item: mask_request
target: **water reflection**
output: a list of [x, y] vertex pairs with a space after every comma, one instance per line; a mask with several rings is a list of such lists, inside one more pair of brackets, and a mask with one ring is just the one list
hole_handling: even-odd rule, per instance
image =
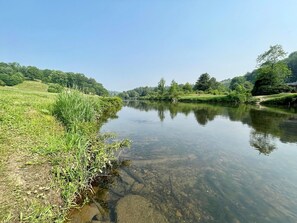
[[250, 134], [250, 145], [255, 148], [261, 153], [265, 155], [269, 155], [272, 151], [276, 149], [276, 145], [271, 136], [271, 135], [253, 130], [252, 130]]
[[284, 143], [297, 143], [297, 119], [296, 110], [287, 110], [267, 108], [262, 108], [260, 109], [256, 107], [244, 105], [233, 107], [227, 107], [205, 104], [172, 103], [163, 103], [147, 101], [128, 101], [125, 105], [142, 111], [157, 111], [160, 121], [163, 122], [166, 117], [166, 112], [169, 112], [170, 118], [173, 119], [179, 114], [183, 114], [186, 116], [193, 113], [198, 125], [205, 126], [219, 116], [221, 117], [225, 117], [232, 121], [239, 121], [251, 127], [250, 138], [250, 145], [262, 154], [268, 155], [277, 148], [274, 139], [277, 138]]
[[[251, 107], [252, 106], [225, 107], [213, 105], [193, 104], [173, 104], [138, 101], [128, 102], [119, 114], [119, 118], [106, 124], [101, 131], [109, 131], [118, 133], [119, 137], [128, 138], [133, 141], [131, 149], [121, 151], [120, 160], [132, 160], [113, 164], [113, 168], [108, 168], [93, 184], [93, 191], [85, 194], [89, 201], [79, 211], [71, 212], [72, 222], [153, 222], [188, 223], [211, 222], [225, 223], [236, 222], [282, 222], [293, 223], [297, 222], [297, 167], [296, 161], [297, 153], [296, 149], [297, 135], [297, 112], [288, 110]], [[258, 152], [269, 156], [257, 156]]]

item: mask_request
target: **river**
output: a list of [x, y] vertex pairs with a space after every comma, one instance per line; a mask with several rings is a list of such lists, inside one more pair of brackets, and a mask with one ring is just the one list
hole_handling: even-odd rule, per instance
[[[119, 138], [128, 138], [133, 141], [131, 148], [120, 152], [120, 158], [126, 165], [118, 166], [116, 173], [105, 185], [97, 187], [95, 197], [108, 214], [108, 222], [129, 222], [129, 212], [133, 219], [138, 214], [146, 214], [126, 204], [126, 214], [120, 213], [119, 202], [125, 198], [143, 198], [159, 214], [164, 218], [164, 222], [229, 222], [287, 222], [297, 222], [297, 109], [283, 109], [247, 106], [232, 107], [198, 104], [177, 104], [137, 101], [128, 102], [118, 114], [118, 118], [111, 120], [101, 128], [101, 132], [115, 132]], [[153, 222], [153, 220], [142, 220], [145, 222]], [[133, 199], [126, 200], [133, 203]], [[142, 218], [147, 219], [147, 215]]]

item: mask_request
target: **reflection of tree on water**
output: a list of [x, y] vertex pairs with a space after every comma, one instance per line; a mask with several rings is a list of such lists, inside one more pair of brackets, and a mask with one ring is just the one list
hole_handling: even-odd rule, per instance
[[275, 139], [270, 135], [266, 133], [258, 132], [257, 132], [254, 130], [252, 130], [250, 134], [250, 145], [260, 152], [258, 153], [262, 153], [265, 155], [269, 155], [273, 150], [278, 149], [273, 141]]
[[163, 122], [163, 121], [165, 118], [164, 110], [163, 109], [159, 109], [161, 110], [158, 110], [158, 115], [159, 117], [161, 122]]
[[276, 148], [272, 140], [275, 136], [285, 143], [289, 142], [292, 143], [297, 143], [297, 116], [295, 112], [291, 113], [287, 110], [275, 109], [271, 108], [263, 110], [260, 110], [254, 107], [245, 105], [241, 105], [237, 107], [231, 107], [233, 106], [225, 107], [216, 105], [184, 103], [173, 103], [149, 101], [133, 101], [128, 103], [125, 105], [144, 111], [154, 110], [158, 112], [158, 115], [161, 121], [165, 120], [166, 111], [169, 111], [172, 119], [174, 119], [177, 114], [183, 114], [187, 116], [188, 114], [193, 113], [198, 123], [203, 126], [214, 120], [216, 116], [222, 116], [227, 117], [232, 121], [239, 121], [251, 127], [252, 131], [250, 135], [250, 144], [262, 153], [267, 154], [271, 153]]
[[199, 124], [204, 126], [205, 125], [210, 121], [214, 120], [214, 119], [218, 113], [219, 113], [217, 109], [209, 108], [203, 108], [201, 109], [195, 109], [194, 111], [194, 115], [196, 119]]

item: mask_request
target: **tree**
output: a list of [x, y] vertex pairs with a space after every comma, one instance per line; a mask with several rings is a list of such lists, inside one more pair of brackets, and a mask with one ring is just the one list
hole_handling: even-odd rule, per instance
[[22, 74], [18, 72], [19, 73], [11, 74], [13, 75], [4, 74], [0, 74], [0, 79], [3, 83], [1, 84], [5, 83], [5, 85], [10, 86], [12, 86], [22, 83], [24, 79]]
[[64, 88], [60, 85], [58, 84], [56, 84], [50, 83], [48, 88], [48, 92], [53, 93], [58, 93], [62, 92]]
[[252, 91], [252, 95], [271, 94], [278, 93], [286, 91], [290, 91], [290, 88], [284, 84], [286, 79], [291, 75], [291, 72], [287, 65], [281, 60], [287, 55], [280, 45], [276, 45], [274, 46], [270, 46], [269, 50], [258, 56], [257, 62], [260, 67], [257, 71], [257, 75], [254, 87]]
[[192, 92], [193, 88], [191, 84], [187, 82], [188, 83], [184, 84], [182, 88], [185, 94], [186, 93], [187, 94]]
[[210, 77], [209, 84], [209, 88], [213, 90], [217, 89], [219, 85], [219, 84], [216, 80], [216, 78], [212, 77], [211, 79]]
[[40, 70], [37, 68], [33, 66], [28, 66], [26, 72], [25, 77], [26, 77], [31, 80], [40, 79], [42, 79], [42, 74], [41, 70]]
[[288, 58], [284, 61], [288, 66], [289, 68], [292, 72], [292, 77], [291, 75], [287, 81], [289, 82], [293, 82], [297, 81], [297, 51], [292, 53], [291, 53]]
[[161, 94], [162, 96], [165, 92], [165, 83], [166, 83], [164, 79], [162, 77], [160, 81], [159, 81], [157, 89], [158, 89], [158, 90]]
[[257, 61], [257, 62], [260, 67], [264, 65], [271, 65], [272, 67], [278, 62], [286, 56], [287, 54], [283, 49], [281, 45], [277, 44], [277, 45], [272, 46], [271, 45], [269, 50], [258, 56]]
[[229, 85], [230, 90], [235, 90], [238, 85], [243, 85], [246, 80], [245, 77], [241, 76], [236, 77], [232, 78], [231, 82], [230, 83], [230, 87]]
[[179, 89], [177, 88], [179, 88], [178, 84], [173, 79], [169, 88], [169, 93], [171, 97], [175, 98], [177, 97], [179, 92], [178, 93]]
[[210, 87], [210, 82], [209, 84], [210, 79], [210, 75], [207, 73], [203, 73], [205, 74], [200, 75], [199, 79], [197, 81], [194, 86], [194, 90], [198, 90], [205, 91], [209, 89]]

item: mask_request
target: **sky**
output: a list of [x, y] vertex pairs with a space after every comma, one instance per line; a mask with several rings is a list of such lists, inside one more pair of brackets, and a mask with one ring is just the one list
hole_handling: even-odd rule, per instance
[[160, 79], [164, 78], [168, 86], [173, 79], [179, 83], [194, 83], [202, 73], [206, 72], [220, 81], [227, 78], [242, 75], [256, 67], [256, 59], [258, 55], [269, 49], [270, 45], [281, 44], [286, 52], [290, 53], [297, 50], [297, 0], [291, 0], [194, 0], [79, 0], [53, 0], [49, 1], [41, 0], [0, 0], [0, 62], [17, 62], [26, 66], [31, 65], [43, 69], [51, 69], [83, 73], [87, 76], [94, 78], [110, 90], [122, 91], [141, 86], [156, 86]]

